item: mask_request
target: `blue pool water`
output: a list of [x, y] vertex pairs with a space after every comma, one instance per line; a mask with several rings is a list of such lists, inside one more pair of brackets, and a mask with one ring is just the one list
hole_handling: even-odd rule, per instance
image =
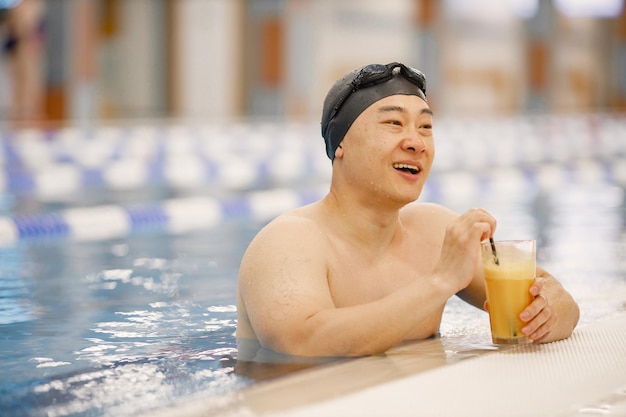
[[129, 415], [136, 411], [165, 404], [176, 398], [201, 390], [216, 394], [245, 386], [249, 381], [234, 376], [232, 355], [237, 350], [233, 335], [236, 322], [234, 301], [237, 261], [252, 230], [223, 228], [220, 232], [229, 236], [207, 234], [177, 238], [155, 236], [86, 244], [41, 245], [1, 251], [3, 263], [0, 281], [3, 295], [2, 300], [0, 355], [3, 365], [0, 371], [0, 408], [3, 416], [35, 415]]
[[[312, 200], [327, 187], [329, 166], [316, 127], [273, 126], [263, 128], [242, 126], [170, 131], [173, 146], [159, 129], [105, 131], [76, 138], [76, 132], [49, 133], [39, 138], [3, 137], [4, 194], [1, 199], [0, 258], [0, 412], [1, 416], [128, 416], [147, 412], [200, 393], [206, 398], [249, 387], [259, 378], [235, 372], [236, 280], [239, 261], [250, 239], [269, 218], [286, 208]], [[582, 119], [536, 119], [482, 121], [464, 129], [457, 123], [442, 123], [437, 133], [438, 153], [435, 169], [421, 199], [439, 202], [459, 211], [482, 205], [498, 218], [497, 238], [537, 238], [539, 262], [560, 279], [582, 306], [581, 325], [625, 309], [626, 289], [626, 121], [620, 117], [593, 117]], [[447, 307], [441, 329], [442, 337], [462, 335], [469, 347], [490, 345], [487, 315], [452, 299]], [[126, 224], [105, 210], [92, 210], [112, 205], [132, 217]], [[188, 211], [200, 197], [202, 210], [215, 204], [217, 215], [203, 219], [203, 211]], [[272, 191], [279, 186], [284, 192], [260, 200], [258, 192]], [[163, 208], [166, 201], [183, 202], [178, 209]], [[66, 181], [47, 181], [52, 172]], [[122, 174], [111, 171], [111, 166], [120, 167]], [[179, 229], [170, 229], [174, 218]], [[231, 167], [222, 160], [228, 154]]]

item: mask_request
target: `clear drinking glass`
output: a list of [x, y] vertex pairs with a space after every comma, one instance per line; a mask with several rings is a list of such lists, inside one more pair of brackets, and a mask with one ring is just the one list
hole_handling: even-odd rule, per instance
[[507, 241], [483, 242], [481, 246], [483, 269], [486, 285], [492, 340], [494, 344], [517, 344], [532, 343], [531, 339], [521, 333], [521, 329], [524, 324], [519, 317], [520, 313], [532, 302], [533, 297], [528, 290], [535, 279], [536, 269], [536, 240], [510, 240]]

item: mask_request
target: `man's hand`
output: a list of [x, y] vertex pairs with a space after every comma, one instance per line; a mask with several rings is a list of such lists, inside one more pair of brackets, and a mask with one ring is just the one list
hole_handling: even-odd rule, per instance
[[462, 290], [470, 284], [480, 263], [480, 242], [493, 236], [496, 226], [496, 219], [483, 209], [471, 209], [460, 216], [447, 227], [441, 252], [440, 260], [435, 268], [435, 274], [455, 280], [456, 291]]
[[545, 343], [562, 339], [570, 336], [579, 319], [579, 310], [578, 306], [571, 296], [552, 275], [537, 267], [537, 277], [529, 290], [534, 299], [532, 303], [520, 313], [520, 318], [525, 324], [521, 331], [535, 342]]

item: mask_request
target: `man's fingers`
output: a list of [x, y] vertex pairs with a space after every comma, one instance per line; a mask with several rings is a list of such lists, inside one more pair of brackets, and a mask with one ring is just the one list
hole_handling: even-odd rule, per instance
[[545, 279], [540, 277], [536, 278], [535, 279], [529, 290], [531, 294], [532, 295], [536, 297], [541, 293], [545, 284]]
[[547, 307], [548, 303], [545, 297], [539, 294], [533, 301], [520, 315], [520, 319], [525, 322], [527, 322], [531, 320], [538, 315], [541, 311]]
[[544, 337], [554, 328], [557, 320], [547, 299], [544, 296], [540, 295], [535, 298], [532, 304], [520, 314], [520, 319], [526, 322], [526, 324], [521, 331], [535, 341], [539, 340]]

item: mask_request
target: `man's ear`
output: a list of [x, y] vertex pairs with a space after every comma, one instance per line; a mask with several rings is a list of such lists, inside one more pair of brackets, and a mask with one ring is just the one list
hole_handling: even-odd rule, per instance
[[341, 145], [339, 145], [335, 151], [335, 158], [342, 158], [343, 156], [343, 149]]

